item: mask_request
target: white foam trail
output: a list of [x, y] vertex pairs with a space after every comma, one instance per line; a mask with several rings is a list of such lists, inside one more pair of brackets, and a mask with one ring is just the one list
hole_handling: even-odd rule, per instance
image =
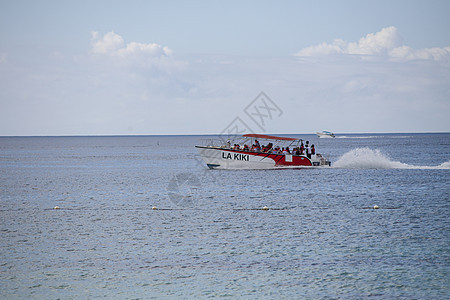
[[384, 136], [336, 136], [337, 139], [366, 139], [379, 138]]
[[[338, 139], [369, 139], [382, 138], [386, 138], [386, 136], [379, 135], [377, 136], [350, 136], [340, 135], [335, 137]], [[389, 138], [400, 139], [411, 138], [411, 136], [389, 136]]]
[[333, 164], [334, 168], [364, 169], [450, 169], [450, 161], [443, 163], [438, 166], [415, 166], [392, 160], [377, 149], [373, 150], [369, 148], [358, 148], [350, 151], [346, 153]]

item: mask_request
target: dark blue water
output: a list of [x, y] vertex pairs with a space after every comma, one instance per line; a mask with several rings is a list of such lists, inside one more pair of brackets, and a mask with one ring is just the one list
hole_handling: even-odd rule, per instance
[[299, 136], [314, 142], [317, 150], [331, 159], [334, 167], [322, 169], [252, 170], [208, 170], [198, 157], [194, 146], [203, 137], [193, 136], [93, 137], [0, 137], [0, 298], [6, 299], [151, 298], [292, 298], [353, 299], [361, 298], [442, 299], [450, 296], [450, 187], [450, 134], [375, 134], [342, 136], [335, 139], [319, 139], [314, 136]]

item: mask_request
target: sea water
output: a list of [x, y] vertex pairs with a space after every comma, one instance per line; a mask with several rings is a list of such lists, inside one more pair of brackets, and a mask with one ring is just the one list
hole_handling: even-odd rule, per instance
[[332, 168], [317, 168], [258, 170], [209, 170], [199, 157], [194, 146], [201, 143], [202, 136], [48, 137], [0, 137], [0, 299], [61, 299], [98, 298], [133, 299], [212, 298], [357, 299], [361, 298], [442, 299], [450, 297], [450, 186], [450, 133], [433, 134], [388, 134], [342, 135], [332, 139], [320, 139], [312, 135], [294, 136], [314, 143], [317, 150], [332, 161]]

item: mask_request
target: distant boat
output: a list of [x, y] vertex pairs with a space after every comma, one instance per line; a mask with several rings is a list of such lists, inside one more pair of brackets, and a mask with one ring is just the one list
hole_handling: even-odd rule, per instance
[[335, 137], [334, 133], [333, 133], [329, 131], [323, 131], [321, 132], [316, 132], [317, 136], [320, 138], [335, 138]]

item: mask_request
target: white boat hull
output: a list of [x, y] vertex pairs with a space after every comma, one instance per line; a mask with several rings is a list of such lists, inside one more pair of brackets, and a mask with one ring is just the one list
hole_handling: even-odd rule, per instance
[[309, 158], [303, 155], [298, 156], [294, 155], [272, 154], [268, 153], [234, 150], [218, 147], [196, 146], [202, 158], [210, 169], [263, 169], [295, 167], [330, 166], [330, 163], [320, 155], [313, 155]]
[[335, 135], [332, 133], [326, 133], [320, 132], [316, 132], [316, 135], [320, 138], [335, 138]]

